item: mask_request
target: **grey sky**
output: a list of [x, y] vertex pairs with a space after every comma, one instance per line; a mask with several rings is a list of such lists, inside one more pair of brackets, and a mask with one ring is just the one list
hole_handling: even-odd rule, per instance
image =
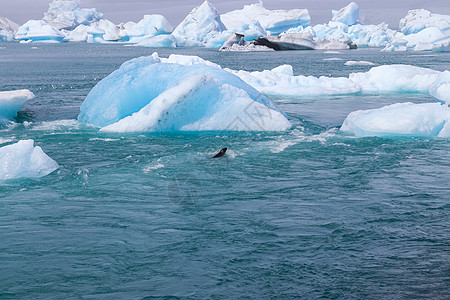
[[[174, 27], [196, 6], [200, 5], [204, 0], [163, 0], [159, 1], [151, 0], [80, 0], [80, 7], [85, 8], [94, 8], [103, 13], [105, 18], [117, 23], [128, 21], [139, 21], [144, 14], [163, 14]], [[360, 20], [366, 24], [377, 24], [383, 22], [389, 23], [392, 28], [397, 28], [399, 19], [406, 15], [408, 9], [423, 8], [439, 14], [450, 14], [450, 7], [449, 0], [397, 0], [361, 0], [356, 2], [360, 7]], [[348, 4], [352, 0], [264, 0], [264, 6], [269, 9], [281, 9], [304, 8], [309, 10], [313, 24], [328, 22], [331, 17], [331, 9], [338, 9]], [[20, 24], [30, 19], [41, 19], [48, 8], [48, 4], [52, 0], [0, 0], [0, 17], [6, 17]], [[259, 0], [209, 0], [221, 14], [236, 9], [241, 9], [243, 5], [257, 2]]]

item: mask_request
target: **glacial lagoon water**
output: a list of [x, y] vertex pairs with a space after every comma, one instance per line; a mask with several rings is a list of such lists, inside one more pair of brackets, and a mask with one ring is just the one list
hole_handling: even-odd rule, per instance
[[[44, 178], [0, 182], [0, 298], [55, 299], [230, 298], [290, 298], [389, 299], [420, 298], [448, 299], [450, 292], [450, 140], [408, 137], [396, 138], [357, 138], [339, 133], [338, 129], [349, 112], [359, 109], [376, 108], [396, 102], [434, 102], [428, 94], [382, 94], [302, 97], [274, 100], [287, 115], [294, 127], [286, 133], [236, 133], [108, 134], [76, 121], [80, 105], [91, 88], [126, 60], [153, 53], [153, 49], [115, 45], [65, 44], [59, 45], [0, 43], [0, 90], [29, 89], [37, 96], [24, 106], [15, 122], [0, 128], [0, 147], [23, 139], [32, 139], [62, 167]], [[296, 74], [320, 76], [347, 76], [350, 72], [370, 70], [370, 66], [343, 66], [347, 60], [363, 60], [381, 64], [401, 63], [442, 70], [450, 70], [450, 53], [381, 53], [378, 48], [328, 53], [322, 51], [251, 53], [225, 53], [204, 49], [156, 49], [162, 58], [174, 53], [198, 56], [232, 69], [263, 70], [290, 63]], [[224, 147], [229, 147], [228, 156], [213, 160], [208, 158]]]

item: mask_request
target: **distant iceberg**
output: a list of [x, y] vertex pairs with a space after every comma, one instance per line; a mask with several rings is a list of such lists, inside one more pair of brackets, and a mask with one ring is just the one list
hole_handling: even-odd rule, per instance
[[342, 8], [338, 11], [332, 10], [332, 16], [333, 16], [331, 20], [333, 22], [340, 22], [344, 24], [349, 26], [354, 25], [358, 23], [359, 15], [359, 9], [358, 5], [354, 2], [351, 2], [350, 4], [343, 8]]
[[398, 33], [393, 41], [386, 46], [383, 50], [386, 51], [422, 51], [426, 50], [439, 51], [450, 51], [450, 16], [446, 15], [434, 14], [429, 11], [422, 9], [418, 9], [414, 10], [410, 10], [406, 16], [400, 20], [399, 26], [401, 32]]
[[5, 180], [23, 178], [33, 178], [42, 177], [47, 175], [59, 168], [59, 165], [42, 151], [41, 147], [37, 146], [35, 148], [33, 140], [22, 140], [17, 143], [0, 148], [0, 180]]
[[14, 40], [14, 36], [17, 31], [19, 27], [19, 25], [5, 17], [0, 17], [0, 41], [10, 41]]
[[252, 25], [256, 21], [262, 28], [264, 30], [272, 35], [277, 35], [293, 27], [305, 27], [309, 25], [311, 20], [308, 10], [304, 9], [280, 10], [269, 10], [264, 7], [261, 1], [257, 3], [249, 5], [245, 5], [243, 9], [231, 11], [220, 16], [222, 21], [228, 29], [246, 35], [245, 28], [249, 28], [256, 25]]
[[34, 98], [34, 94], [28, 90], [15, 90], [13, 91], [4, 91], [0, 92], [0, 124], [4, 123], [5, 121], [10, 120], [16, 117], [18, 112], [25, 102]]
[[70, 30], [74, 29], [81, 24], [85, 25], [89, 25], [102, 19], [103, 18], [103, 14], [99, 12], [94, 8], [88, 9], [84, 8], [84, 9], [79, 8], [78, 1], [74, 0], [53, 0], [49, 5], [49, 9], [44, 15], [43, 19], [45, 22], [59, 30], [63, 29]]
[[220, 41], [217, 47], [218, 49], [223, 42], [223, 40], [227, 38], [221, 36], [222, 32], [226, 30], [225, 26], [222, 22], [219, 14], [214, 6], [206, 0], [202, 5], [193, 9], [189, 15], [175, 28], [172, 34], [177, 40], [177, 46], [207, 46], [212, 40], [218, 36], [220, 36]]
[[234, 75], [211, 63], [204, 61], [197, 57], [181, 56], [172, 56], [168, 59], [160, 59], [155, 52], [153, 56], [134, 59], [125, 63], [117, 70], [99, 82], [91, 91], [83, 102], [78, 120], [87, 123], [102, 127], [102, 131], [124, 132], [161, 131], [208, 131], [212, 130], [225, 131], [241, 130], [246, 131], [283, 131], [290, 128], [291, 124], [269, 99]]
[[15, 39], [25, 42], [30, 42], [53, 43], [58, 43], [62, 42], [65, 35], [61, 31], [42, 20], [28, 20], [24, 25], [20, 26], [16, 34]]

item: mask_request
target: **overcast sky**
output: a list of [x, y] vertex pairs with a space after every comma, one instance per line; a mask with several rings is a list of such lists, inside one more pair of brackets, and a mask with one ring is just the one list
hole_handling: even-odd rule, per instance
[[[163, 14], [174, 27], [196, 6], [200, 5], [204, 0], [162, 0], [158, 1], [152, 0], [79, 0], [81, 8], [94, 8], [103, 13], [105, 18], [117, 23], [128, 21], [139, 21], [146, 14]], [[384, 21], [390, 24], [392, 28], [397, 28], [399, 20], [406, 14], [409, 9], [424, 8], [436, 13], [450, 15], [450, 0], [361, 0], [356, 2], [360, 7], [360, 20], [365, 24], [377, 24]], [[313, 25], [328, 22], [331, 17], [331, 8], [336, 10], [352, 2], [349, 0], [264, 0], [264, 6], [269, 9], [282, 9], [305, 8], [309, 10]], [[42, 19], [44, 11], [47, 11], [50, 0], [0, 0], [0, 17], [6, 17], [20, 24], [30, 19]], [[254, 3], [259, 0], [209, 0], [222, 14], [231, 10], [240, 9], [246, 4]]]

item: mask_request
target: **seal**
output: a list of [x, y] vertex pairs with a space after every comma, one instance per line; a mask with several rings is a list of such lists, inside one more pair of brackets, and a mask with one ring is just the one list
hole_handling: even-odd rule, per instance
[[227, 148], [224, 148], [220, 150], [219, 153], [218, 153], [212, 157], [210, 158], [218, 158], [224, 156], [227, 150]]

